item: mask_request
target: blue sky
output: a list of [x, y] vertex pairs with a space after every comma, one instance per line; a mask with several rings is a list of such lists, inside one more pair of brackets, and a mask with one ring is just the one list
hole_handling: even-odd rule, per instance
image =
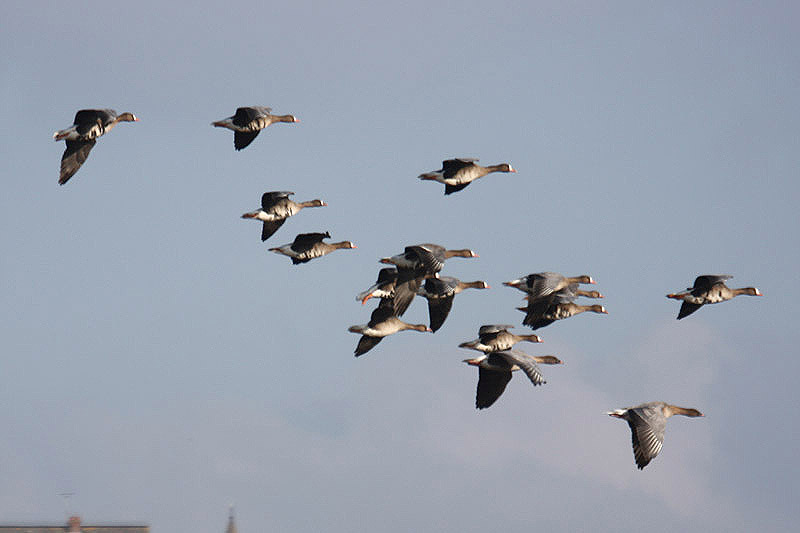
[[[0, 522], [64, 519], [63, 491], [75, 491], [70, 508], [88, 521], [147, 521], [154, 531], [222, 531], [229, 503], [235, 503], [240, 531], [573, 531], [583, 529], [627, 531], [782, 531], [797, 523], [797, 349], [800, 339], [792, 312], [798, 251], [798, 7], [790, 3], [710, 3], [690, 7], [639, 3], [415, 3], [390, 7], [363, 2], [262, 4], [142, 2], [129, 5], [11, 2], [0, 5], [3, 114], [6, 124], [0, 268], [3, 272], [0, 374]], [[595, 277], [610, 315], [583, 315], [540, 330], [545, 344], [524, 346], [529, 354], [556, 354], [565, 365], [545, 368], [548, 384], [534, 389], [517, 375], [494, 407], [474, 410], [476, 374], [457, 344], [475, 337], [481, 323], [521, 323], [520, 294], [500, 282], [545, 269]], [[490, 283], [491, 290], [462, 293], [440, 332], [397, 334], [356, 361], [350, 325], [367, 322], [370, 309], [353, 298], [375, 280], [380, 258], [422, 241], [476, 250], [481, 258], [449, 260], [443, 274]], [[52, 131], [69, 126], [76, 110], [95, 106], [133, 112], [141, 119], [102, 138], [81, 170], [63, 188], [56, 185], [63, 144], [51, 141]], [[634, 467], [628, 427], [603, 412], [653, 399], [701, 409], [706, 418], [670, 420], [662, 453], [642, 473]], [[731, 273], [731, 286], [758, 286], [765, 298], [740, 298], [675, 321], [679, 303], [663, 298], [703, 273]], [[330, 204], [292, 218], [264, 245], [257, 224], [239, 218], [268, 190], [289, 190]], [[510, 162], [520, 173], [492, 175], [446, 198], [440, 185], [415, 179], [453, 156], [479, 157], [484, 164]], [[272, 126], [240, 153], [233, 150], [231, 133], [209, 126], [242, 105], [267, 105], [302, 122]], [[297, 267], [266, 250], [308, 231], [325, 231], [359, 246]], [[422, 299], [406, 313], [412, 323], [428, 319]]]

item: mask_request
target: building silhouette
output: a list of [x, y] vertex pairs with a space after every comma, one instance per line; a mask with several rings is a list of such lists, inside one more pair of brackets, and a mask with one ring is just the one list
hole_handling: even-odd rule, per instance
[[228, 524], [226, 529], [226, 533], [237, 533], [237, 528], [235, 523], [234, 514], [234, 509], [232, 504], [229, 509], [229, 517]]
[[0, 524], [0, 533], [150, 533], [149, 525], [143, 524], [112, 523], [104, 524], [82, 524], [79, 516], [71, 516], [66, 524], [37, 524], [33, 523], [29, 524], [14, 524], [4, 525]]

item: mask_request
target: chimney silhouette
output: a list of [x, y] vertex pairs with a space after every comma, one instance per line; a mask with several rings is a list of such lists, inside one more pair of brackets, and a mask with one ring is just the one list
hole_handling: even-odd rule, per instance
[[68, 533], [81, 533], [81, 520], [79, 516], [71, 516], [68, 521], [69, 526]]
[[229, 508], [229, 519], [228, 524], [226, 529], [226, 533], [237, 533], [237, 530], [235, 522], [234, 513], [234, 508], [232, 504]]

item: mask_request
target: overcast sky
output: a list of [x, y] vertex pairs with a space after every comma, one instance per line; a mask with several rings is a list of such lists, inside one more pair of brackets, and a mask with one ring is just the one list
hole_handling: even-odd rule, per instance
[[[156, 532], [224, 531], [228, 504], [236, 504], [239, 531], [384, 531], [783, 531], [798, 524], [798, 328], [796, 319], [800, 145], [800, 41], [796, 3], [706, 2], [702, 6], [642, 3], [421, 2], [387, 7], [368, 2], [309, 3], [143, 2], [122, 3], [0, 2], [0, 99], [5, 127], [0, 203], [2, 296], [0, 323], [0, 522], [63, 521], [68, 510], [90, 521], [144, 521]], [[501, 282], [545, 269], [595, 277], [609, 315], [581, 315], [538, 331], [546, 343], [520, 346], [533, 355], [556, 354], [566, 364], [544, 368], [548, 384], [535, 388], [518, 375], [493, 407], [474, 409], [477, 373], [457, 344], [475, 337], [481, 323], [521, 323], [521, 294]], [[481, 258], [449, 260], [442, 274], [489, 282], [491, 290], [461, 293], [444, 327], [436, 333], [400, 332], [357, 360], [351, 355], [358, 339], [346, 327], [367, 322], [372, 305], [362, 307], [353, 297], [374, 282], [381, 258], [423, 241], [476, 250]], [[56, 185], [63, 144], [51, 141], [53, 131], [69, 126], [77, 109], [101, 107], [134, 112], [141, 122], [121, 125], [100, 140], [81, 170], [63, 187]], [[700, 409], [707, 417], [670, 419], [662, 453], [642, 472], [635, 468], [627, 424], [603, 413], [654, 399]], [[678, 302], [664, 298], [704, 273], [731, 273], [731, 286], [757, 286], [765, 295], [706, 307], [678, 323]], [[268, 190], [293, 190], [298, 200], [323, 198], [330, 206], [300, 213], [263, 245], [258, 224], [238, 218]], [[446, 198], [442, 185], [415, 179], [451, 156], [479, 157], [484, 164], [510, 162], [519, 173], [491, 175]], [[270, 126], [244, 151], [234, 152], [231, 132], [209, 126], [244, 105], [267, 105], [302, 122]], [[298, 266], [266, 250], [307, 231], [325, 231], [359, 246]], [[404, 319], [427, 321], [425, 300], [415, 300]], [[60, 493], [75, 492], [66, 509]]]

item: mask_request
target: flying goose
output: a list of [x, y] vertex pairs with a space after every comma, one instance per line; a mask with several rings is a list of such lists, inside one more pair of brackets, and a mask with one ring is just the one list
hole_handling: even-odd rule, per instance
[[574, 300], [580, 295], [592, 298], [604, 298], [598, 291], [585, 291], [578, 289], [578, 283], [572, 283], [568, 286], [544, 296], [534, 297], [528, 294], [525, 298], [529, 301], [527, 307], [518, 309], [524, 310], [527, 314], [522, 324], [530, 326], [534, 329], [546, 326], [557, 320], [568, 318], [580, 313], [588, 311], [607, 315], [607, 310], [602, 305], [583, 305], [575, 304]]
[[542, 312], [537, 311], [535, 306], [519, 307], [517, 309], [526, 313], [526, 317], [523, 320], [523, 325], [528, 325], [533, 331], [551, 324], [556, 321], [568, 318], [584, 312], [592, 312], [600, 314], [609, 314], [604, 306], [596, 304], [594, 305], [584, 305], [576, 304], [570, 301], [556, 301], [552, 303]]
[[249, 107], [239, 107], [233, 116], [217, 121], [211, 123], [213, 126], [226, 128], [234, 131], [234, 146], [237, 151], [241, 150], [248, 146], [258, 135], [261, 130], [276, 122], [293, 123], [300, 122], [297, 118], [292, 115], [271, 115], [272, 108], [261, 106], [253, 106]]
[[393, 256], [380, 259], [380, 263], [396, 265], [398, 275], [395, 285], [393, 303], [395, 314], [402, 317], [413, 299], [417, 294], [423, 280], [427, 277], [437, 277], [444, 265], [445, 260], [452, 257], [479, 257], [476, 253], [468, 249], [449, 250], [437, 244], [426, 243], [405, 247], [404, 252]]
[[430, 328], [423, 324], [410, 324], [403, 321], [394, 315], [392, 305], [380, 305], [372, 312], [369, 324], [351, 326], [348, 331], [362, 335], [354, 352], [356, 357], [362, 355], [370, 350], [382, 340], [386, 336], [405, 330], [414, 330], [424, 332], [431, 332]]
[[292, 264], [304, 263], [332, 252], [338, 249], [352, 249], [357, 247], [352, 242], [346, 241], [331, 243], [322, 242], [323, 239], [330, 238], [330, 234], [327, 232], [323, 233], [312, 233], [298, 234], [293, 242], [282, 246], [268, 249], [270, 251], [288, 256], [292, 259]]
[[483, 409], [489, 407], [501, 396], [512, 376], [512, 372], [517, 370], [522, 369], [534, 386], [546, 383], [537, 364], [562, 364], [560, 360], [553, 356], [532, 356], [518, 350], [505, 350], [507, 351], [494, 352], [470, 359], [463, 360], [466, 364], [479, 367], [479, 379], [476, 394], [476, 409]]
[[488, 289], [489, 285], [483, 281], [463, 282], [454, 277], [442, 276], [437, 278], [427, 278], [423, 286], [418, 289], [418, 295], [425, 297], [428, 301], [430, 323], [430, 327], [434, 333], [442, 326], [450, 311], [455, 296], [464, 290], [469, 288], [480, 289]]
[[695, 408], [684, 408], [658, 401], [654, 401], [623, 409], [616, 409], [606, 414], [610, 416], [623, 419], [627, 421], [632, 433], [632, 444], [637, 467], [641, 470], [654, 458], [658, 455], [662, 448], [666, 423], [668, 418], [676, 414], [691, 417], [700, 417], [705, 416]]
[[586, 275], [571, 277], [567, 277], [555, 272], [541, 272], [530, 274], [518, 279], [512, 280], [507, 282], [503, 282], [503, 285], [514, 287], [529, 294], [531, 297], [536, 298], [549, 295], [553, 293], [568, 287], [574, 283], [591, 284], [597, 283], [590, 276]]
[[507, 331], [515, 326], [509, 325], [484, 325], [479, 328], [479, 338], [472, 341], [460, 343], [459, 347], [480, 351], [487, 354], [492, 352], [510, 350], [517, 342], [524, 341], [536, 343], [542, 342], [541, 338], [536, 334], [522, 335], [517, 335]]
[[294, 192], [288, 191], [272, 191], [270, 192], [265, 192], [262, 196], [260, 209], [243, 214], [240, 218], [247, 219], [255, 219], [263, 222], [261, 240], [264, 241], [274, 234], [283, 224], [287, 218], [296, 214], [302, 209], [308, 207], [319, 207], [328, 205], [324, 201], [317, 199], [298, 203], [289, 199], [289, 196], [294, 195]]
[[65, 184], [79, 169], [86, 160], [97, 139], [104, 134], [110, 131], [120, 122], [134, 122], [140, 120], [128, 111], [118, 116], [114, 109], [86, 109], [77, 111], [72, 127], [57, 131], [52, 135], [55, 141], [65, 140], [66, 148], [62, 156], [59, 180], [59, 185]]
[[739, 295], [763, 296], [759, 289], [751, 287], [732, 289], [727, 287], [724, 282], [734, 276], [728, 275], [701, 275], [696, 278], [693, 286], [680, 293], [672, 293], [667, 295], [668, 298], [683, 300], [677, 319], [679, 320], [698, 310], [702, 305], [718, 303], [729, 300]]
[[430, 180], [439, 182], [445, 184], [445, 196], [465, 188], [473, 181], [494, 172], [507, 172], [515, 173], [518, 172], [507, 163], [492, 165], [485, 167], [477, 164], [478, 159], [470, 158], [454, 158], [442, 162], [442, 169], [436, 171], [424, 173], [417, 177], [421, 180]]

